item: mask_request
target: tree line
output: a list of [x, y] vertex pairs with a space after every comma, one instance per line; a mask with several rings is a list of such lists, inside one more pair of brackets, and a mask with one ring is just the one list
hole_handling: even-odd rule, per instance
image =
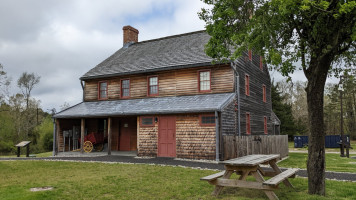
[[[281, 121], [281, 134], [291, 135], [289, 136], [298, 135], [310, 135], [310, 126], [308, 122], [308, 115], [307, 98], [305, 88], [307, 83], [300, 81], [293, 82], [285, 80], [273, 83], [272, 90], [272, 102], [274, 111]], [[341, 125], [341, 97], [343, 101], [343, 121], [344, 134], [349, 135], [354, 141], [356, 138], [356, 79], [354, 74], [345, 71], [343, 78], [343, 91], [340, 96], [339, 83], [330, 83], [326, 84], [324, 98], [324, 124], [326, 135], [340, 135]]]
[[36, 85], [38, 85], [41, 77], [33, 73], [23, 72], [17, 80], [16, 83], [20, 93], [10, 94], [9, 89], [12, 82], [12, 79], [8, 77], [2, 65], [0, 63], [0, 154], [13, 154], [16, 150], [14, 145], [22, 141], [31, 141], [31, 152], [34, 153], [49, 151], [52, 149], [53, 135], [53, 125], [51, 115], [40, 107], [40, 101], [32, 97], [31, 94]]

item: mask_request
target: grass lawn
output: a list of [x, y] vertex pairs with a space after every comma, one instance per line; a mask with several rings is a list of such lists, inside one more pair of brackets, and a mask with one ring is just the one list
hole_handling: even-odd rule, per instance
[[[339, 154], [326, 154], [326, 169], [327, 171], [348, 172], [356, 173], [356, 159], [346, 158], [347, 157], [342, 157], [341, 158]], [[282, 161], [277, 166], [293, 168], [291, 167], [298, 168], [302, 168], [306, 169], [306, 166], [308, 154], [306, 153], [289, 153], [289, 158]], [[356, 156], [356, 155], [350, 155], [350, 157], [352, 156]]]
[[[149, 165], [120, 164], [88, 163], [52, 161], [0, 161], [0, 199], [5, 200], [12, 199], [16, 200], [21, 199], [88, 199], [217, 199], [210, 195], [214, 188], [206, 182], [198, 180], [204, 176], [209, 175], [216, 172], [209, 170], [200, 170], [187, 168]], [[348, 182], [326, 181], [326, 189], [327, 193], [326, 197], [313, 196], [307, 194], [307, 179], [301, 178], [290, 179], [295, 189], [286, 188], [282, 183], [280, 189], [275, 192], [280, 199], [301, 199], [305, 200], [312, 199], [356, 199], [356, 192], [354, 188], [355, 183]], [[225, 188], [220, 195], [218, 199], [267, 199], [263, 192], [252, 190], [243, 189]], [[46, 186], [52, 186], [55, 190], [38, 192], [30, 192], [29, 189], [33, 187], [44, 187]]]
[[[52, 150], [51, 152], [47, 152], [35, 154], [29, 154], [31, 155], [35, 155], [37, 157], [48, 157], [52, 156]], [[0, 158], [8, 158], [17, 157], [17, 155], [9, 155], [5, 156], [0, 156]], [[26, 157], [26, 156], [25, 152], [21, 152], [23, 153], [19, 156], [22, 157]]]

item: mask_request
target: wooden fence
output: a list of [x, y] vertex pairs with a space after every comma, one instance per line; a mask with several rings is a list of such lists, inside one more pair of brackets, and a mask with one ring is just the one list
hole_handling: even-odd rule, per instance
[[247, 155], [254, 154], [280, 154], [281, 158], [288, 156], [288, 135], [269, 135], [247, 136], [239, 136], [223, 135], [223, 144], [224, 152], [223, 154], [224, 160], [240, 157]]

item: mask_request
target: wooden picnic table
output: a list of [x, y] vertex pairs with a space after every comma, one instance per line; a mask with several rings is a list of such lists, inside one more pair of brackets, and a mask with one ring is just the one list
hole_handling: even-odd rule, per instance
[[[201, 178], [201, 179], [209, 182], [210, 184], [215, 185], [215, 189], [212, 195], [218, 196], [221, 191], [224, 187], [233, 187], [254, 189], [261, 190], [267, 195], [269, 199], [278, 199], [274, 192], [274, 190], [278, 189], [278, 185], [282, 182], [288, 187], [293, 187], [287, 178], [294, 178], [296, 172], [300, 170], [296, 168], [291, 168], [283, 171], [277, 166], [277, 162], [281, 156], [276, 154], [270, 155], [255, 154], [219, 162], [225, 165], [225, 171], [224, 171], [211, 175]], [[267, 171], [262, 169], [261, 165], [268, 165], [273, 169]], [[246, 178], [251, 174], [257, 181], [246, 181]], [[230, 179], [230, 176], [235, 173], [240, 177], [237, 179]], [[265, 180], [264, 177], [273, 177], [268, 180]]]

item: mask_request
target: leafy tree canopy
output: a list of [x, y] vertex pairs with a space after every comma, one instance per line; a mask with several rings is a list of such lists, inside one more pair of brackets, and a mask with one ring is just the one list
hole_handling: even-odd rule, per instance
[[[265, 56], [265, 60], [286, 76], [294, 72], [297, 66], [296, 64], [299, 60], [308, 80], [317, 71], [312, 67], [313, 63], [320, 62], [324, 59], [328, 62], [321, 67], [326, 68], [326, 74], [333, 64], [354, 64], [356, 60], [355, 52], [356, 28], [355, 24], [356, 6], [356, 1], [338, 0], [249, 0], [204, 0], [205, 3], [214, 5], [213, 9], [203, 9], [199, 16], [207, 23], [206, 30], [212, 37], [206, 47], [206, 51], [208, 55], [219, 60], [224, 59], [234, 60], [242, 55], [242, 52], [248, 49], [254, 49], [259, 54]], [[341, 65], [335, 65], [334, 71], [338, 72]]]

